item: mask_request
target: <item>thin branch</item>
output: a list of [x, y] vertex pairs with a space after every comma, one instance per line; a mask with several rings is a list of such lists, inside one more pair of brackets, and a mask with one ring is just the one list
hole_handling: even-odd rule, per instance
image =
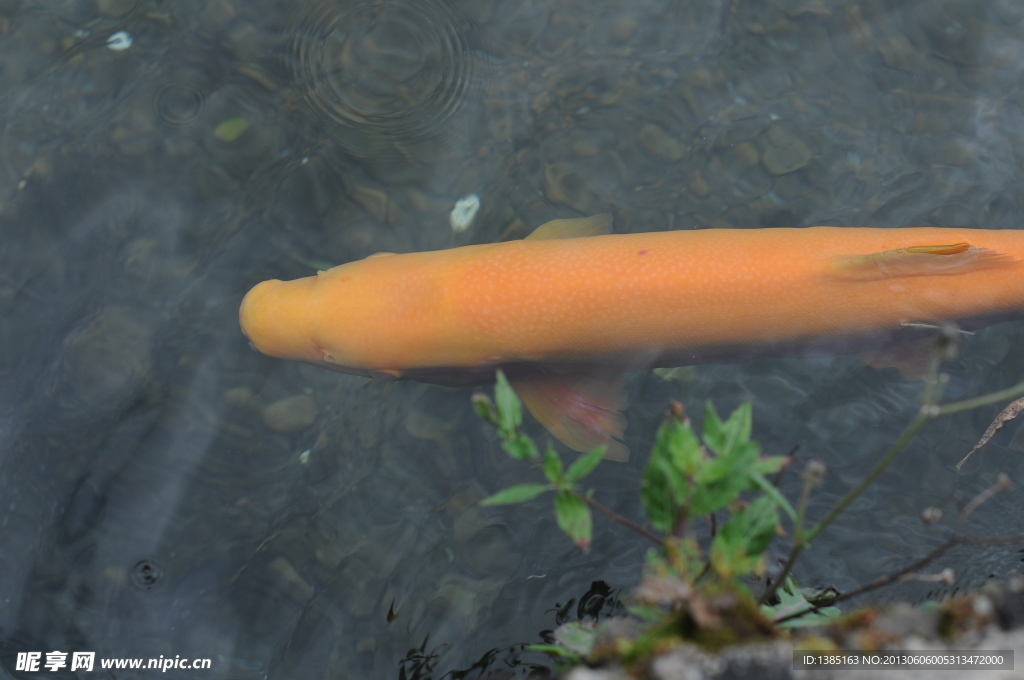
[[905, 449], [916, 434], [926, 423], [937, 415], [935, 403], [940, 399], [943, 389], [948, 382], [948, 376], [939, 376], [938, 371], [943, 353], [943, 347], [938, 345], [933, 351], [922, 396], [922, 404], [919, 412], [882, 458], [861, 481], [842, 498], [821, 520], [805, 533], [802, 526], [802, 517], [798, 521], [799, 525], [796, 529], [793, 546], [781, 573], [760, 596], [759, 602], [764, 603], [772, 599], [791, 572], [796, 561], [804, 551], [809, 543], [856, 499], [893, 461]]
[[614, 521], [627, 527], [644, 536], [659, 546], [663, 546], [664, 540], [636, 523], [622, 516], [589, 497], [574, 491], [571, 492], [595, 510], [605, 515]]
[[701, 580], [710, 570], [712, 565], [711, 556], [711, 549], [710, 544], [714, 539], [717, 532], [716, 515], [713, 512], [708, 515], [708, 521], [710, 532], [709, 545], [707, 558], [701, 571], [694, 579], [695, 582]]
[[[962, 533], [968, 518], [977, 508], [997, 494], [1012, 488], [1009, 478], [1004, 473], [1000, 473], [993, 484], [981, 492], [965, 506], [959, 515], [954, 535], [927, 554], [899, 571], [876, 579], [854, 590], [839, 595], [831, 602], [835, 603], [851, 599], [865, 593], [901, 580], [937, 559], [953, 547], [960, 544], [983, 545], [1003, 545], [1024, 542], [1024, 534], [1013, 534], [983, 537], [968, 536]], [[773, 620], [777, 624], [818, 610], [818, 606], [812, 606]]]
[[758, 599], [759, 604], [765, 604], [773, 598], [779, 589], [785, 582], [797, 560], [806, 548], [807, 543], [794, 543], [792, 548], [781, 573], [771, 583]]
[[941, 556], [960, 542], [955, 535], [923, 557], [899, 571], [876, 579], [854, 590], [841, 594], [835, 598], [835, 602], [844, 601], [865, 593], [895, 582], [907, 574], [919, 570]]
[[1006, 545], [1024, 542], [1024, 534], [1005, 534], [1007, 535], [991, 536], [985, 537], [963, 536], [958, 537], [958, 543], [989, 546], [996, 545]]
[[1024, 395], [1024, 381], [1003, 390], [971, 399], [966, 400], [933, 407], [933, 411], [935, 416], [945, 415], [973, 409], [979, 407], [996, 403]]
[[779, 611], [777, 618], [772, 619], [773, 623], [781, 623], [792, 619], [801, 617], [808, 613], [821, 611], [819, 606], [812, 604], [807, 608], [796, 611], [792, 611], [805, 604], [802, 602], [797, 602]]
[[917, 433], [932, 417], [925, 407], [923, 408], [883, 457], [859, 483], [852, 489], [813, 527], [807, 532], [805, 537], [808, 542], [812, 540], [823, 530], [879, 476], [907, 446]]
[[870, 485], [874, 480], [904, 449], [916, 434], [932, 416], [923, 408], [908, 426], [886, 454], [858, 484], [852, 489], [812, 528], [798, 537], [794, 536], [794, 544], [781, 573], [761, 595], [758, 602], [765, 603], [774, 597], [779, 587], [781, 587], [790, 573], [796, 561], [804, 551], [809, 543]]
[[935, 574], [909, 573], [900, 578], [901, 581], [916, 581], [923, 582], [940, 583], [948, 587], [953, 585], [955, 581], [955, 573], [952, 568], [946, 567], [940, 572]]
[[672, 535], [677, 538], [681, 538], [684, 534], [686, 529], [689, 506], [686, 504], [678, 509], [673, 525]]
[[938, 395], [937, 391], [938, 385], [937, 377], [941, 359], [942, 352], [937, 343], [932, 351], [928, 367], [925, 376], [921, 400], [921, 404], [922, 408], [926, 408], [937, 403], [938, 399]]
[[796, 454], [801, 447], [800, 443], [795, 444], [787, 455], [787, 459], [771, 481], [772, 485], [778, 487], [785, 472], [796, 459]]
[[[902, 579], [907, 575], [925, 566], [939, 557], [953, 547], [962, 544], [991, 546], [1024, 543], [1024, 534], [1010, 534], [995, 536], [979, 537], [958, 535], [951, 538], [928, 554], [900, 571], [877, 579], [855, 590], [841, 594], [832, 601], [834, 603], [850, 599]], [[805, 609], [778, 619], [772, 619], [777, 624], [799, 617], [811, 612], [819, 611], [819, 607], [813, 605]]]
[[995, 482], [987, 488], [981, 492], [964, 507], [959, 514], [958, 520], [955, 531], [956, 535], [962, 535], [965, 527], [967, 519], [976, 509], [1000, 492], [1007, 491], [1012, 489], [1012, 484], [1008, 476], [1001, 472], [997, 474]]

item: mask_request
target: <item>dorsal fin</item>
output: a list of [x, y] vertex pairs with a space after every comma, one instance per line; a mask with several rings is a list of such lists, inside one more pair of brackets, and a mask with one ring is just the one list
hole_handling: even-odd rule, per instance
[[851, 255], [835, 257], [826, 263], [826, 272], [832, 277], [848, 280], [873, 280], [919, 276], [958, 275], [992, 267], [1014, 264], [1018, 262], [1015, 258], [986, 248], [979, 248], [965, 242], [952, 244], [911, 246], [862, 255]]
[[604, 213], [584, 218], [566, 219], [553, 220], [540, 226], [529, 235], [525, 239], [561, 239], [585, 237], [608, 234], [612, 233], [612, 214]]

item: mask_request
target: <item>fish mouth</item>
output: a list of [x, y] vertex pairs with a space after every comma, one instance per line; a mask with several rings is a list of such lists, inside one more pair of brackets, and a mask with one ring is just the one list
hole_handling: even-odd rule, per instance
[[239, 308], [239, 323], [241, 331], [249, 340], [252, 346], [263, 354], [280, 358], [308, 361], [312, 352], [308, 338], [309, 325], [305, 305], [294, 305], [295, 293], [301, 292], [310, 285], [303, 280], [285, 282], [275, 279], [258, 283], [244, 297]]
[[241, 331], [248, 339], [254, 348], [259, 349], [255, 331], [260, 312], [268, 292], [268, 285], [280, 281], [273, 280], [262, 282], [251, 288], [243, 298], [239, 308], [239, 323]]

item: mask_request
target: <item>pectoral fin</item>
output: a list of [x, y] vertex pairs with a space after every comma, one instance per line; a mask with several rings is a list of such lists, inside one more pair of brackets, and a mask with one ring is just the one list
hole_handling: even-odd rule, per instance
[[826, 273], [832, 277], [847, 280], [874, 280], [918, 276], [957, 275], [989, 268], [1018, 263], [1013, 257], [985, 248], [979, 248], [967, 243], [956, 244], [911, 246], [862, 255], [847, 255], [833, 258], [826, 263]]
[[600, 445], [606, 445], [605, 459], [624, 462], [629, 458], [629, 449], [617, 440], [626, 428], [626, 418], [619, 412], [627, 403], [620, 375], [612, 378], [551, 376], [516, 380], [510, 383], [533, 416], [540, 422], [560, 441], [576, 451], [589, 451]]
[[576, 238], [608, 234], [612, 233], [612, 217], [608, 212], [584, 218], [552, 220], [542, 225], [532, 232], [526, 239], [557, 239]]
[[879, 369], [888, 368], [896, 368], [905, 379], [913, 381], [922, 380], [926, 375], [930, 364], [935, 341], [934, 337], [923, 337], [906, 341], [890, 347], [857, 354], [856, 358], [866, 365]]

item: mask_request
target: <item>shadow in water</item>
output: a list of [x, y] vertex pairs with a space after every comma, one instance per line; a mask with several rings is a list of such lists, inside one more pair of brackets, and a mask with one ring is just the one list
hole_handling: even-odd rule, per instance
[[[399, 663], [398, 680], [502, 680], [521, 679], [542, 680], [553, 676], [554, 671], [541, 655], [530, 650], [531, 643], [521, 643], [502, 648], [492, 648], [467, 668], [451, 670], [439, 676], [433, 675], [439, 661], [449, 650], [451, 645], [445, 643], [429, 647], [429, 634], [417, 648], [410, 649]], [[589, 621], [597, 624], [601, 619], [617, 616], [625, 610], [619, 597], [620, 589], [613, 589], [605, 580], [592, 581], [590, 588], [579, 598], [571, 598], [563, 604], [558, 602], [547, 612], [554, 613], [555, 627], [574, 621]], [[546, 629], [539, 632], [539, 636], [545, 644], [555, 643], [554, 630]]]

